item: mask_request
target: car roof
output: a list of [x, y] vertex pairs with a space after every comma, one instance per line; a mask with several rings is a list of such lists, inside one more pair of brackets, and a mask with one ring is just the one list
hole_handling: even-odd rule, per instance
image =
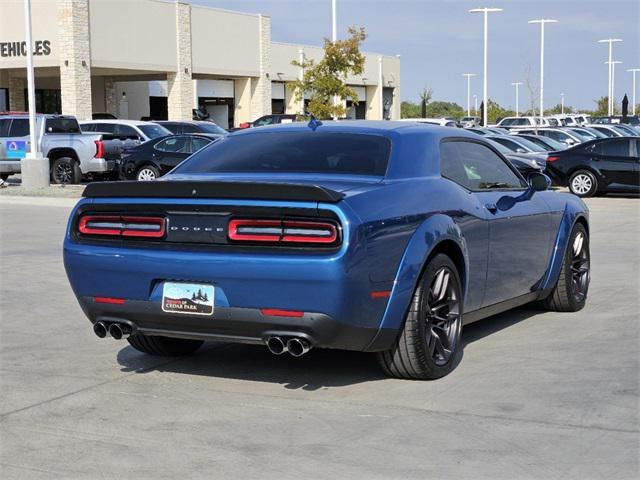
[[82, 125], [85, 124], [114, 124], [112, 123], [136, 126], [151, 124], [155, 124], [155, 122], [143, 121], [136, 120], [116, 119], [99, 119], [95, 120], [90, 120], [78, 122]]
[[[389, 137], [407, 135], [418, 133], [438, 138], [449, 137], [464, 137], [478, 140], [479, 136], [464, 129], [448, 127], [417, 122], [372, 120], [353, 120], [351, 121], [321, 121], [320, 125], [316, 127], [314, 131], [320, 131], [337, 133], [370, 134], [377, 134]], [[232, 132], [228, 136], [247, 135], [254, 135], [264, 133], [272, 133], [292, 131], [309, 131], [309, 122], [293, 122], [285, 124], [273, 125], [252, 129], [243, 129]]]

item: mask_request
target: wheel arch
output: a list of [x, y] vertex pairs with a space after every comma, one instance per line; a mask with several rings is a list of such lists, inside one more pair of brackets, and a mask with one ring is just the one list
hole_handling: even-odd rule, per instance
[[66, 158], [64, 157], [72, 158], [74, 161], [79, 163], [79, 158], [76, 151], [71, 148], [60, 147], [62, 148], [55, 148], [51, 150], [47, 153], [47, 158], [48, 156], [50, 163], [51, 167], [55, 161], [60, 158]]
[[574, 201], [568, 201], [565, 207], [562, 219], [560, 223], [554, 244], [553, 253], [549, 261], [547, 271], [540, 283], [540, 298], [544, 298], [550, 294], [558, 279], [566, 250], [574, 226], [578, 223], [584, 227], [589, 237], [590, 233], [588, 215], [588, 210], [581, 200], [576, 197]]
[[439, 253], [443, 253], [450, 257], [456, 266], [462, 283], [463, 298], [466, 298], [466, 291], [468, 287], [468, 254], [466, 242], [460, 228], [451, 217], [443, 214], [435, 214], [426, 219], [416, 230], [409, 241], [398, 267], [392, 291], [386, 309], [378, 327], [378, 333], [365, 350], [382, 349], [380, 342], [389, 338], [389, 331], [399, 332], [403, 326], [405, 318], [418, 282], [422, 275], [429, 260]]

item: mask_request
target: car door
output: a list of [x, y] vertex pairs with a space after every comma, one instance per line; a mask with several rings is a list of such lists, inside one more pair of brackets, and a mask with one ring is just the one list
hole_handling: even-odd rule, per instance
[[30, 139], [29, 118], [13, 118], [9, 124], [7, 138], [4, 139], [5, 153], [6, 158], [18, 162], [26, 155], [26, 152], [30, 151]]
[[188, 136], [184, 135], [174, 135], [166, 138], [157, 143], [153, 149], [153, 163], [158, 167], [161, 176], [167, 173], [191, 154], [190, 149], [190, 141]]
[[604, 140], [594, 145], [589, 149], [590, 153], [590, 159], [593, 163], [594, 167], [598, 169], [610, 188], [635, 189], [640, 185], [640, 181], [637, 172], [638, 159], [636, 155], [634, 141], [633, 139], [621, 137]]
[[516, 173], [515, 169], [494, 150], [485, 144], [477, 141], [456, 141], [458, 158], [462, 168], [462, 179], [459, 180], [480, 203], [489, 226], [489, 237], [488, 256], [485, 291], [482, 306], [487, 306], [502, 302], [534, 291], [538, 283], [543, 277], [547, 269], [552, 240], [550, 210], [541, 195], [537, 195], [527, 188], [526, 182]]

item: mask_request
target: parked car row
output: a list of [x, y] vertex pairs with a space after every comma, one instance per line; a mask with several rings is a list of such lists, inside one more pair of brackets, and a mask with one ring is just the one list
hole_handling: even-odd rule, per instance
[[543, 126], [549, 119], [524, 117], [529, 124], [538, 123], [535, 127], [522, 127], [526, 121], [516, 123], [506, 122], [510, 129], [502, 128], [503, 124], [495, 127], [483, 128], [467, 128], [507, 150], [501, 152], [522, 172], [522, 165], [517, 164], [514, 155], [535, 160], [542, 170], [550, 176], [556, 185], [568, 187], [571, 192], [581, 197], [585, 197], [612, 192], [621, 193], [640, 193], [640, 130], [635, 125], [633, 120], [626, 123], [613, 122], [582, 123], [591, 119], [572, 115], [573, 122], [564, 122], [566, 126]]
[[[152, 122], [117, 119], [97, 114], [95, 120], [79, 122], [71, 116], [37, 114], [36, 119], [37, 140], [41, 153], [50, 160], [51, 183], [78, 183], [84, 179], [118, 179], [153, 180], [163, 175], [192, 153], [228, 133], [213, 122], [199, 121], [178, 122], [174, 121], [162, 121]], [[29, 116], [22, 111], [0, 114], [0, 178], [6, 180], [11, 174], [20, 173], [21, 169], [20, 161], [31, 148], [29, 134]]]

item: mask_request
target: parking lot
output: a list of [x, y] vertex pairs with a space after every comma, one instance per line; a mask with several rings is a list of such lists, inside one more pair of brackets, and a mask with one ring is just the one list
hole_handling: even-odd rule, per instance
[[1, 281], [0, 362], [2, 385], [0, 389], [1, 469], [3, 478], [493, 478], [619, 478], [639, 478], [639, 440], [640, 200], [636, 198], [588, 198], [591, 217], [592, 281], [587, 308], [573, 315], [520, 309], [465, 327], [463, 362], [452, 374], [434, 383], [385, 379], [370, 354], [313, 350], [303, 358], [274, 357], [263, 347], [211, 344], [186, 359], [160, 359], [143, 356], [123, 342], [96, 339], [69, 286], [62, 265], [61, 245], [69, 208], [66, 198], [52, 202], [2, 198], [0, 202]]

